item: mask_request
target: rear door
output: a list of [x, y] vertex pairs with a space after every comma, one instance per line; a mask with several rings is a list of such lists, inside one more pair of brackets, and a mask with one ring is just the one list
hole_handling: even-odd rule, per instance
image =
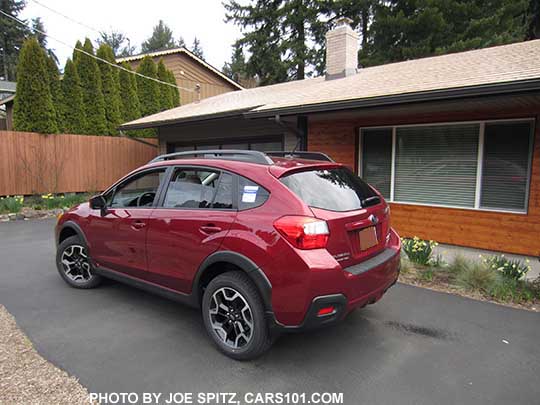
[[213, 169], [197, 167], [175, 167], [160, 202], [151, 215], [147, 237], [148, 279], [157, 284], [185, 293], [190, 293], [193, 279], [200, 265], [204, 259], [217, 250], [236, 217], [236, 207], [233, 201], [233, 191], [236, 186], [236, 179], [232, 174]]
[[330, 235], [328, 240], [327, 249], [344, 268], [355, 264], [378, 253], [384, 249], [389, 228], [388, 209], [382, 197], [366, 183], [345, 167], [311, 170], [296, 172], [285, 176], [280, 180], [308, 205], [316, 217], [325, 220], [328, 224]]

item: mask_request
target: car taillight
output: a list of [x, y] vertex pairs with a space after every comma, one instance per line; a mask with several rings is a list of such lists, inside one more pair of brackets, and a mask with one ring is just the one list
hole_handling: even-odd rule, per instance
[[328, 227], [326, 222], [313, 217], [291, 216], [285, 216], [274, 222], [274, 227], [294, 246], [300, 249], [311, 249], [324, 248], [327, 244], [329, 233]]

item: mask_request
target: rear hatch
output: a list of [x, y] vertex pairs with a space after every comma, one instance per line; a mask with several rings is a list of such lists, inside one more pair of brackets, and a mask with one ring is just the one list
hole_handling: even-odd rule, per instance
[[315, 217], [326, 221], [329, 229], [329, 236], [326, 248], [344, 268], [357, 264], [364, 260], [369, 258], [384, 250], [389, 229], [389, 219], [387, 206], [382, 197], [372, 188], [346, 167], [330, 167], [299, 171], [284, 175], [280, 180], [285, 185], [310, 207]]

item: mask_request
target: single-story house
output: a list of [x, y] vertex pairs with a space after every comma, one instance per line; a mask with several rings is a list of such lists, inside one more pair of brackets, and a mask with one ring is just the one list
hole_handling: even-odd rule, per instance
[[450, 244], [540, 257], [540, 129], [537, 124], [540, 112], [540, 40], [426, 58], [366, 68], [357, 68], [358, 36], [344, 20], [327, 34], [327, 71], [326, 76], [227, 93], [123, 124], [122, 129], [157, 127], [160, 153], [207, 148], [239, 148], [264, 150], [305, 150], [325, 152], [335, 160], [347, 164], [382, 193], [391, 204], [393, 225], [402, 236], [416, 236]]
[[182, 105], [228, 92], [242, 90], [242, 86], [202, 59], [183, 47], [141, 54], [117, 59], [117, 63], [126, 62], [135, 70], [145, 56], [150, 56], [157, 64], [161, 58], [168, 70], [171, 70], [175, 77], [180, 90], [180, 97]]
[[15, 96], [16, 86], [16, 82], [6, 81], [0, 80], [0, 130], [13, 130], [13, 105]]

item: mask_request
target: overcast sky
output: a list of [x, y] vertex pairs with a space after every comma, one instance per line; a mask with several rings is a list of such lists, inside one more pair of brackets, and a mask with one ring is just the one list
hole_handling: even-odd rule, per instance
[[[223, 21], [225, 12], [220, 0], [153, 0], [149, 1], [131, 0], [99, 0], [85, 1], [63, 0], [36, 0], [40, 3], [73, 19], [98, 30], [110, 31], [111, 29], [122, 32], [130, 38], [132, 45], [136, 45], [139, 53], [141, 43], [150, 36], [154, 25], [161, 19], [172, 29], [176, 39], [182, 36], [189, 48], [196, 35], [201, 42], [206, 60], [220, 70], [225, 61], [229, 61], [233, 42], [240, 37], [239, 27]], [[27, 18], [42, 17], [47, 33], [73, 46], [78, 39], [91, 38], [94, 43], [99, 34], [92, 30], [62, 17], [36, 3], [32, 0], [27, 0], [27, 5], [21, 16]], [[61, 68], [63, 68], [66, 58], [71, 56], [72, 51], [49, 37], [48, 46], [53, 48], [60, 61]]]

